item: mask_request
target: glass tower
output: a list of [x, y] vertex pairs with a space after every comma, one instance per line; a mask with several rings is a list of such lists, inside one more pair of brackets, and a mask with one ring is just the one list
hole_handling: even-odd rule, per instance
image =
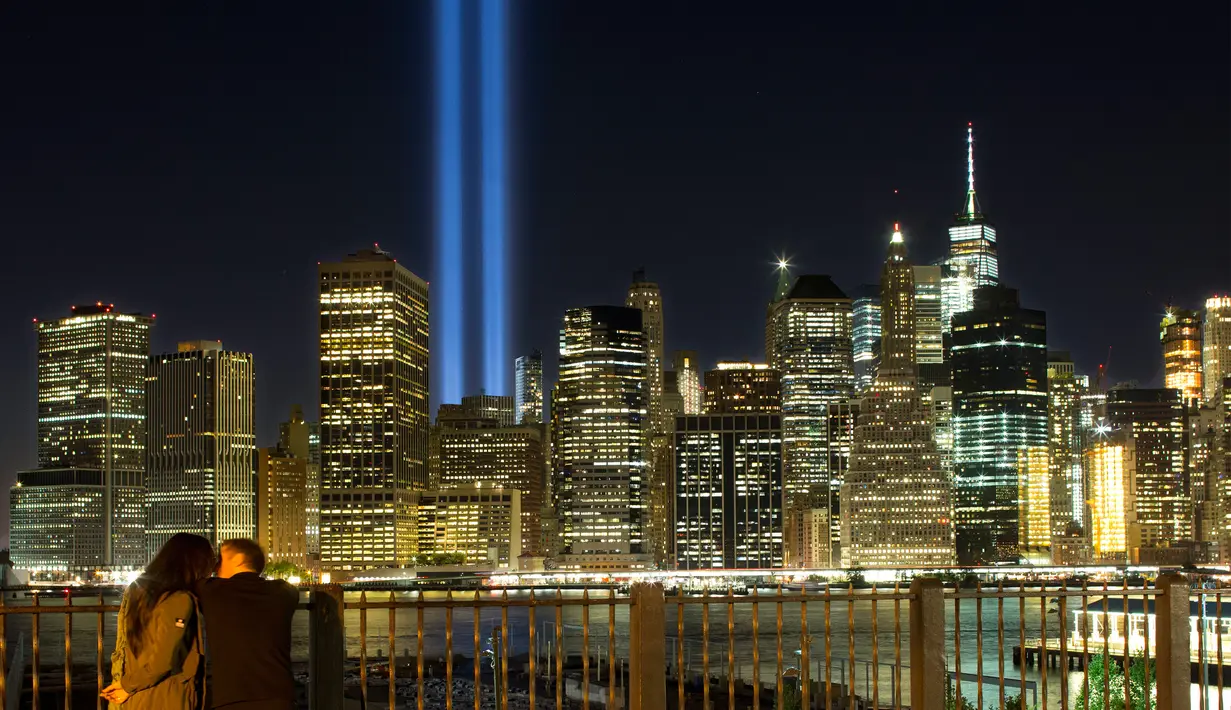
[[518, 357], [515, 362], [515, 401], [516, 423], [541, 423], [543, 419], [544, 400], [543, 379], [543, 362], [541, 352], [536, 349], [531, 354]]
[[416, 550], [415, 495], [428, 487], [428, 284], [382, 251], [364, 249], [337, 262], [319, 265], [320, 348], [321, 556], [322, 569], [339, 571], [407, 565]]
[[881, 341], [881, 304], [880, 287], [876, 285], [865, 285], [858, 288], [852, 303], [853, 319], [852, 341], [853, 345], [853, 362], [856, 384], [856, 392], [861, 393], [866, 392], [874, 382], [879, 364]]
[[1000, 283], [995, 229], [981, 210], [975, 192], [973, 145], [973, 128], [968, 125], [967, 146], [967, 175], [968, 189], [962, 211], [956, 214], [954, 223], [949, 229], [949, 253], [945, 260], [942, 281], [942, 326], [945, 333], [950, 331], [953, 316], [974, 307], [975, 289]]
[[1162, 347], [1165, 387], [1179, 390], [1184, 402], [1199, 402], [1203, 399], [1202, 328], [1200, 314], [1194, 311], [1169, 307], [1160, 325], [1160, 339]]
[[1203, 367], [1202, 386], [1205, 402], [1215, 406], [1222, 398], [1221, 392], [1225, 378], [1231, 377], [1231, 296], [1212, 296], [1206, 300], [1204, 312], [1202, 368]]

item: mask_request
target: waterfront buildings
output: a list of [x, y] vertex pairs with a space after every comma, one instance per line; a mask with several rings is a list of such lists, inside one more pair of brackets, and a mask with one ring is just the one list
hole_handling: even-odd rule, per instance
[[528, 355], [518, 357], [515, 362], [515, 407], [517, 424], [544, 422], [544, 402], [543, 361], [541, 352], [537, 349]]
[[571, 569], [626, 569], [647, 567], [652, 559], [645, 546], [646, 462], [647, 395], [645, 391], [646, 347], [640, 309], [614, 306], [591, 306], [567, 310], [560, 337], [559, 383], [553, 399], [556, 473], [554, 494], [558, 499], [564, 549], [562, 566]]
[[1022, 557], [1045, 564], [1050, 563], [1052, 538], [1051, 483], [1048, 446], [1031, 446], [1019, 449], [1017, 465], [1018, 472], [1018, 504], [1019, 552]]
[[669, 487], [671, 452], [670, 430], [671, 424], [664, 411], [664, 346], [665, 334], [662, 296], [657, 284], [647, 279], [644, 270], [635, 271], [626, 296], [625, 306], [641, 311], [642, 330], [645, 346], [645, 381], [644, 386], [648, 425], [642, 429], [647, 440], [643, 448], [646, 457], [644, 534], [646, 550], [660, 568], [666, 567], [670, 553], [670, 512]]
[[917, 390], [915, 286], [903, 236], [895, 225], [882, 275], [882, 339], [880, 368], [873, 386], [864, 398], [853, 436], [850, 465], [841, 489], [841, 553], [844, 567], [944, 566], [954, 564], [951, 485], [940, 464], [929, 412]]
[[759, 414], [709, 414], [677, 417], [673, 436], [675, 491], [673, 531], [674, 557], [677, 567], [686, 570], [717, 568], [734, 569], [774, 568], [783, 566], [783, 492], [781, 415], [766, 412]]
[[258, 467], [255, 524], [257, 542], [264, 548], [268, 562], [287, 562], [304, 568], [309, 564], [307, 538], [308, 526], [308, 461], [281, 447], [259, 448], [257, 455]]
[[253, 477], [255, 466], [254, 364], [252, 354], [223, 349], [220, 341], [179, 342], [177, 352], [150, 356], [147, 373], [147, 462], [146, 479], [148, 512], [145, 536], [147, 553], [151, 558], [170, 537], [182, 531], [200, 535], [217, 544], [227, 539], [253, 537], [255, 529], [254, 513], [256, 500]]
[[323, 569], [341, 571], [406, 565], [417, 549], [415, 520], [416, 492], [427, 489], [428, 427], [428, 284], [380, 249], [364, 249], [339, 261], [318, 266], [320, 323], [321, 559]]
[[1202, 332], [1203, 341], [1202, 354], [1202, 388], [1206, 402], [1217, 402], [1221, 397], [1220, 393], [1224, 380], [1231, 376], [1231, 294], [1208, 297], [1205, 304]]
[[780, 373], [782, 393], [784, 465], [787, 506], [829, 507], [832, 518], [837, 519], [839, 479], [829, 469], [827, 408], [829, 404], [853, 398], [855, 386], [852, 343], [853, 316], [852, 301], [827, 275], [804, 275], [797, 278], [785, 295], [770, 304], [767, 311], [766, 350], [769, 366]]
[[14, 565], [37, 572], [59, 575], [91, 575], [98, 570], [137, 569], [146, 563], [144, 532], [146, 422], [146, 368], [153, 317], [119, 312], [113, 306], [100, 303], [73, 307], [70, 316], [33, 323], [37, 339], [37, 470], [20, 472], [10, 495], [10, 548]]
[[1088, 389], [1088, 378], [1076, 375], [1073, 361], [1069, 353], [1064, 351], [1052, 351], [1048, 353], [1047, 374], [1048, 410], [1048, 455], [1052, 536], [1063, 536], [1071, 523], [1086, 528], [1086, 478], [1083, 463], [1087, 435], [1093, 424], [1083, 421], [1083, 397]]
[[738, 362], [718, 362], [716, 369], [705, 372], [704, 408], [705, 414], [728, 414], [754, 412], [781, 413], [780, 374], [764, 363]]
[[996, 231], [980, 208], [976, 195], [974, 173], [973, 128], [968, 125], [967, 144], [967, 194], [962, 210], [955, 215], [955, 222], [949, 229], [949, 252], [944, 264], [944, 274], [942, 278], [942, 325], [947, 333], [951, 329], [953, 316], [975, 307], [975, 290], [981, 287], [998, 285], [999, 275]]
[[1085, 453], [1084, 466], [1088, 476], [1090, 539], [1094, 561], [1120, 563], [1128, 561], [1130, 520], [1133, 504], [1130, 497], [1137, 464], [1135, 440], [1130, 436], [1115, 432], [1105, 431], [1096, 436]]
[[853, 363], [856, 385], [856, 392], [861, 394], [870, 388], [875, 378], [879, 363], [881, 340], [881, 306], [879, 285], [864, 285], [855, 290], [852, 305], [852, 331]]
[[954, 400], [953, 425], [958, 559], [960, 564], [984, 564], [1019, 559], [1019, 491], [1020, 479], [1019, 456], [1021, 449], [1048, 445], [1047, 353], [1045, 313], [1022, 307], [1015, 289], [994, 286], [977, 289], [974, 309], [953, 316], [951, 354]]
[[465, 556], [464, 564], [516, 570], [523, 537], [520, 524], [523, 517], [521, 494], [517, 489], [474, 485], [422, 493], [419, 499], [417, 520], [418, 550], [420, 555], [459, 553]]
[[1203, 400], [1202, 325], [1200, 314], [1195, 311], [1168, 307], [1160, 326], [1160, 333], [1164, 370], [1164, 387], [1179, 390], [1183, 401], [1187, 403], [1198, 403]]
[[1192, 517], [1192, 496], [1185, 458], [1185, 408], [1179, 389], [1114, 389], [1108, 392], [1107, 406], [1108, 424], [1134, 440], [1136, 463], [1131, 487], [1133, 503], [1128, 545], [1132, 555], [1140, 555], [1142, 550], [1176, 547], [1193, 540]]

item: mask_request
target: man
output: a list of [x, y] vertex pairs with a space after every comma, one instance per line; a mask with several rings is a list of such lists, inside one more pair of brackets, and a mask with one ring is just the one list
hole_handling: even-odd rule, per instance
[[198, 595], [204, 619], [206, 647], [212, 679], [208, 689], [212, 707], [227, 710], [291, 710], [296, 702], [290, 655], [292, 617], [298, 605], [299, 592], [284, 581], [262, 579], [266, 557], [257, 542], [247, 539], [232, 539], [220, 544], [217, 576], [200, 584]]

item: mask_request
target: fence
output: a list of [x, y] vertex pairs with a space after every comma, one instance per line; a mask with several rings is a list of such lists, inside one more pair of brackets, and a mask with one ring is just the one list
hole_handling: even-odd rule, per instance
[[[1076, 707], [1073, 696], [1084, 697], [1090, 708], [1099, 708], [1114, 688], [1108, 668], [1092, 679], [1092, 659], [1144, 665], [1146, 689], [1161, 710], [1188, 708], [1195, 681], [1203, 698], [1217, 684], [1217, 708], [1223, 708], [1223, 637], [1231, 631], [1223, 620], [1222, 591], [1191, 592], [1183, 576], [1163, 575], [1152, 588], [1026, 585], [946, 589], [938, 579], [915, 579], [907, 589], [751, 590], [750, 594], [664, 594], [660, 585], [636, 584], [625, 597], [608, 588], [599, 592], [432, 592], [344, 593], [339, 586], [314, 587], [304, 608], [308, 615], [308, 697], [314, 710], [366, 707], [443, 708], [520, 707], [665, 709], [670, 708], [886, 708], [918, 710], [1011, 706], [1012, 694], [1035, 690], [1039, 709]], [[10, 619], [30, 617], [30, 684], [13, 689], [0, 671], [0, 708], [27, 697], [32, 708], [73, 707], [73, 617], [93, 624], [94, 680], [101, 691], [107, 679], [104, 623], [119, 607], [102, 600], [54, 606], [35, 597], [31, 606], [0, 605], [0, 668], [8, 668]], [[42, 676], [40, 621], [50, 615], [63, 618], [63, 694]], [[441, 687], [436, 665], [443, 674], [444, 690], [429, 698], [428, 686]], [[380, 640], [373, 645], [368, 625], [379, 627]], [[1125, 704], [1130, 708], [1130, 683], [1124, 682]], [[1006, 662], [1020, 666], [1016, 674], [1006, 674]], [[372, 693], [377, 676], [388, 686]], [[399, 671], [398, 645], [407, 653]]]

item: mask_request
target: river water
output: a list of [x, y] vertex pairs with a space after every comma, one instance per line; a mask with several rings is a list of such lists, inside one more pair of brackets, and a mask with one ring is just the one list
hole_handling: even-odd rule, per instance
[[[1023, 615], [1017, 598], [1003, 601], [1003, 653], [998, 643], [998, 605], [995, 599], [983, 601], [981, 611], [972, 600], [962, 600], [959, 612], [961, 669], [964, 674], [992, 676], [983, 686], [983, 706], [998, 706], [997, 676], [1003, 659], [1005, 678], [1024, 681], [1027, 703], [1061, 708], [1061, 669], [1024, 670], [1013, 665], [1012, 650], [1019, 642], [1023, 622], [1027, 639], [1040, 637], [1042, 620], [1046, 620], [1048, 638], [1056, 638], [1060, 631], [1058, 615], [1046, 611], [1037, 599], [1027, 599]], [[850, 617], [846, 601], [835, 601], [829, 606], [829, 678], [844, 685], [851, 672], [851, 644], [854, 648], [855, 693], [869, 699], [875, 686], [882, 706], [892, 707], [895, 630], [894, 601], [882, 599], [875, 610], [878, 672], [873, 670], [873, 611], [867, 597], [860, 597]], [[709, 675], [726, 678], [729, 647], [734, 649], [735, 678], [751, 682], [753, 675], [753, 616], [750, 596], [735, 606], [729, 632], [727, 604], [709, 604]], [[770, 684], [776, 676], [778, 609], [771, 597], [762, 596], [758, 608], [759, 632], [755, 636], [759, 651], [761, 683]], [[703, 666], [704, 612], [701, 604], [684, 605], [683, 662], [686, 677], [700, 677]], [[814, 679], [826, 678], [826, 614], [823, 602], [808, 602], [806, 610], [810, 676]], [[75, 614], [71, 639], [74, 665], [83, 670], [95, 665], [97, 615]], [[804, 617], [799, 602], [782, 604], [783, 669], [799, 666]], [[46, 668], [62, 666], [64, 655], [64, 623], [62, 615], [49, 615], [40, 622], [40, 663]], [[538, 607], [535, 620], [540, 672], [554, 666], [556, 613], [553, 607]], [[446, 649], [445, 610], [428, 608], [424, 615], [424, 657], [444, 658]], [[416, 609], [397, 609], [394, 614], [394, 653], [398, 656], [417, 653]], [[474, 610], [460, 607], [453, 612], [453, 654], [469, 658], [474, 656]], [[608, 606], [593, 606], [589, 610], [591, 654], [605, 669], [608, 645]], [[367, 619], [367, 652], [370, 659], [389, 652], [389, 611], [371, 610]], [[513, 657], [529, 653], [529, 620], [527, 607], [508, 608], [510, 652]], [[910, 704], [909, 631], [909, 601], [902, 601], [898, 618], [903, 704]], [[581, 654], [583, 607], [566, 605], [561, 611], [565, 654]], [[19, 615], [8, 619], [6, 633], [12, 651], [19, 637], [24, 639], [26, 664], [31, 661], [31, 617]], [[675, 672], [678, 647], [678, 607], [668, 602], [666, 609], [669, 673]], [[626, 658], [629, 606], [615, 606], [614, 646], [617, 659]], [[308, 618], [302, 611], [295, 618], [292, 655], [297, 662], [308, 660]], [[489, 649], [492, 630], [500, 627], [501, 609], [482, 609], [479, 620], [480, 649]], [[359, 656], [360, 611], [346, 611], [348, 656]], [[948, 666], [951, 672], [957, 667], [958, 650], [954, 641], [955, 613], [951, 599], [947, 602]], [[1082, 672], [1067, 673], [1070, 707], [1080, 691]], [[1216, 689], [1209, 690], [1205, 704], [1200, 703], [1198, 687], [1194, 684], [1192, 707], [1217, 707]], [[106, 655], [114, 646], [114, 614], [104, 618]], [[973, 701], [978, 695], [979, 684], [966, 679], [961, 692]], [[369, 600], [387, 600], [387, 593], [368, 593]], [[444, 599], [444, 592], [429, 592], [426, 599]], [[480, 598], [499, 599], [499, 594], [483, 591]], [[1009, 698], [1019, 693], [1017, 686], [1005, 689]], [[982, 621], [982, 653], [978, 644], [980, 617]], [[510, 598], [526, 598], [527, 592], [509, 593]], [[62, 600], [44, 600], [43, 605], [63, 604]], [[1230, 688], [1222, 705], [1231, 707]], [[566, 591], [566, 598], [580, 597], [580, 592]], [[92, 604], [93, 600], [77, 599], [74, 604]], [[347, 601], [359, 599], [357, 594], [347, 593]], [[414, 597], [398, 594], [403, 601]]]

